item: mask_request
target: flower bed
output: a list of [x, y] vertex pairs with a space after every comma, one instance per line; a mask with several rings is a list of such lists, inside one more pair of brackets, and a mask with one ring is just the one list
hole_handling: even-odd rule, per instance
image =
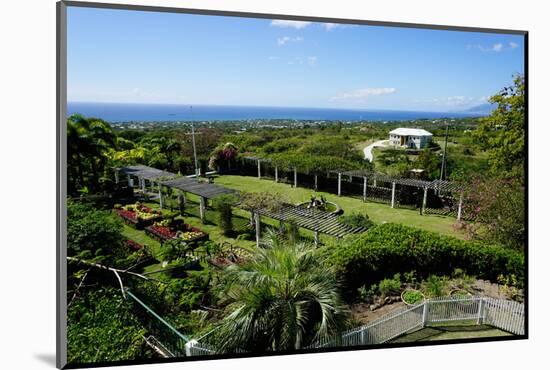
[[197, 242], [199, 241], [208, 240], [209, 236], [208, 234], [199, 229], [183, 223], [183, 220], [165, 220], [160, 222], [156, 222], [152, 225], [145, 228], [146, 233], [161, 242], [173, 239], [179, 239], [187, 243]]
[[126, 223], [131, 225], [137, 228], [137, 229], [141, 229], [152, 224], [153, 223], [162, 219], [162, 216], [160, 212], [152, 209], [139, 203], [134, 203], [136, 204], [127, 205], [114, 210]]
[[128, 239], [126, 242], [127, 247], [131, 250], [133, 251], [137, 251], [143, 248], [144, 246], [132, 240]]

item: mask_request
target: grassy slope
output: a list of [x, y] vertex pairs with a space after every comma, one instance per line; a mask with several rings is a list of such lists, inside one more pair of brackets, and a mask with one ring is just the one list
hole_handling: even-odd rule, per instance
[[[405, 209], [393, 209], [388, 205], [369, 202], [365, 203], [358, 199], [344, 196], [340, 197], [330, 193], [318, 192], [327, 198], [326, 199], [337, 203], [343, 208], [346, 214], [351, 214], [355, 212], [367, 213], [372, 220], [377, 223], [389, 222], [400, 223], [406, 225], [457, 237], [464, 238], [463, 234], [453, 228], [455, 222], [454, 218], [431, 215], [421, 216], [418, 211]], [[307, 201], [312, 193], [311, 189], [299, 188], [293, 188], [289, 185], [275, 182], [268, 179], [259, 180], [254, 177], [235, 176], [225, 175], [216, 179], [215, 183], [242, 191], [256, 192], [265, 191], [278, 193], [288, 198], [293, 202]]]

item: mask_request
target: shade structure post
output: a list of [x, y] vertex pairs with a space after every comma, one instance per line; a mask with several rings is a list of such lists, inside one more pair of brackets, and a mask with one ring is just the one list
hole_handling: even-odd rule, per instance
[[465, 193], [461, 192], [459, 200], [457, 215], [457, 221], [461, 221], [462, 216], [463, 198], [464, 194]]
[[257, 161], [257, 173], [258, 179], [261, 179], [261, 163], [259, 159]]
[[424, 216], [427, 203], [427, 199], [428, 189], [427, 187], [424, 187], [423, 201], [422, 204], [422, 216], [423, 214]]
[[278, 168], [276, 165], [274, 169], [275, 173], [274, 171], [275, 178], [275, 182], [278, 182]]
[[367, 190], [367, 178], [365, 175], [363, 178], [363, 201], [366, 202]]
[[338, 176], [338, 188], [337, 195], [340, 196], [341, 196], [341, 174], [339, 171]]
[[163, 203], [162, 186], [160, 182], [159, 183], [158, 189], [159, 203], [160, 209], [163, 209]]
[[316, 172], [314, 175], [314, 190], [317, 191], [318, 191], [318, 176]]
[[115, 179], [115, 183], [118, 184], [119, 182], [119, 173], [118, 169], [115, 169], [114, 172]]
[[261, 220], [259, 212], [255, 212], [254, 215], [255, 224], [256, 238], [256, 246], [258, 247], [260, 246], [261, 230]]
[[138, 179], [140, 180], [141, 187], [142, 193], [145, 193], [145, 179], [143, 178]]
[[297, 185], [297, 170], [295, 166], [294, 168], [294, 186], [296, 189]]
[[206, 198], [202, 196], [200, 198], [200, 205], [199, 209], [200, 215], [201, 223], [205, 224], [206, 218], [205, 220], [206, 206]]
[[127, 175], [127, 181], [128, 187], [132, 187], [132, 185], [131, 176], [129, 175]]
[[377, 181], [376, 176], [374, 176], [373, 181], [373, 186], [376, 187], [377, 187]]
[[395, 204], [395, 195], [396, 183], [394, 182], [392, 182], [392, 193], [391, 204], [391, 208], [394, 208]]

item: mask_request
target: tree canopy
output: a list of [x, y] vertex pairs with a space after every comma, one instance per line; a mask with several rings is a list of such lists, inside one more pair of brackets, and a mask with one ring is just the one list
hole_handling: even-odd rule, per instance
[[525, 153], [525, 132], [526, 128], [525, 111], [525, 79], [523, 75], [517, 75], [514, 79], [513, 85], [503, 88], [500, 92], [489, 99], [490, 103], [496, 104], [496, 107], [490, 116], [482, 120], [482, 123], [474, 134], [478, 138], [480, 146], [488, 152], [490, 165], [493, 172], [499, 174], [503, 173], [512, 176], [523, 176], [524, 171]]

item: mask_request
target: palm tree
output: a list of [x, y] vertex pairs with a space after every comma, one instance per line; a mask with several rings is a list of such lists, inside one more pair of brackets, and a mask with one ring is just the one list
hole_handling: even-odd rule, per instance
[[223, 295], [222, 302], [227, 301], [227, 314], [214, 332], [214, 338], [219, 351], [224, 353], [242, 350], [254, 352], [292, 350], [305, 347], [316, 341], [332, 337], [343, 330], [347, 317], [347, 311], [341, 300], [335, 275], [312, 246], [302, 243], [290, 243], [269, 230], [265, 243], [267, 248], [256, 249], [250, 261], [243, 266], [233, 265], [227, 269], [228, 286]]
[[71, 184], [72, 189], [85, 186], [84, 181], [87, 164], [90, 168], [89, 175], [90, 186], [94, 191], [98, 186], [99, 172], [104, 169], [107, 158], [106, 155], [107, 149], [116, 147], [116, 135], [108, 124], [101, 119], [91, 118], [86, 118], [80, 115], [72, 115], [67, 121], [68, 161], [69, 167], [76, 170], [78, 178], [78, 186]]

